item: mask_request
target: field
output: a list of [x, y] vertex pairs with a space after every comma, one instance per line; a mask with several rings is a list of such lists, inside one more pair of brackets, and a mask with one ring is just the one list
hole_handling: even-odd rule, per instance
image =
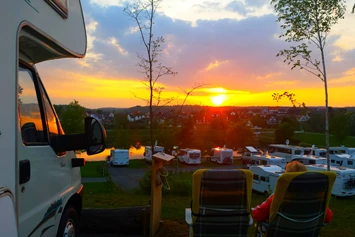
[[[130, 191], [124, 191], [111, 182], [110, 181], [105, 183], [86, 183], [85, 186], [84, 202], [83, 204], [85, 208], [111, 208], [124, 207], [149, 204], [150, 196], [139, 189]], [[192, 172], [173, 175], [172, 179], [180, 181], [169, 184], [172, 190], [163, 192], [162, 213], [162, 220], [168, 220], [167, 223], [176, 223], [171, 226], [166, 226], [163, 228], [168, 228], [170, 233], [174, 233], [174, 228], [186, 228], [187, 233], [187, 225], [184, 224], [184, 209], [190, 206], [191, 199], [191, 195], [186, 195], [187, 190], [173, 191], [177, 183], [189, 183], [187, 188], [191, 189], [191, 182]], [[353, 219], [355, 216], [355, 202], [353, 198], [339, 198], [331, 197], [330, 206], [333, 212], [333, 221], [322, 229], [321, 236], [324, 237], [339, 236], [346, 237], [350, 237], [354, 236], [353, 223]], [[253, 192], [252, 199], [252, 208], [266, 200], [264, 196]], [[251, 227], [249, 236], [254, 236], [254, 227]], [[181, 229], [177, 232], [181, 233]]]

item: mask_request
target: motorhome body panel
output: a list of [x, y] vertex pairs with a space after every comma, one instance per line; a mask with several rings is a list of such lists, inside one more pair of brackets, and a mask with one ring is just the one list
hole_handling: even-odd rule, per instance
[[111, 150], [111, 160], [110, 162], [112, 166], [127, 165], [129, 164], [129, 150], [125, 149], [114, 149], [116, 150]]

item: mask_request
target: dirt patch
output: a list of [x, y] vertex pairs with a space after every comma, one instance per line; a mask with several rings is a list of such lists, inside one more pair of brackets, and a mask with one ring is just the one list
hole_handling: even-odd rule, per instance
[[161, 223], [159, 228], [155, 236], [156, 237], [188, 237], [188, 227], [185, 221], [164, 220], [163, 220], [163, 222]]

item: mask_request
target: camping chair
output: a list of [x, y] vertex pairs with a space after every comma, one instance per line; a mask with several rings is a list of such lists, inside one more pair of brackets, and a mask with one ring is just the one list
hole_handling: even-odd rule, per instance
[[250, 211], [252, 188], [252, 172], [248, 170], [239, 169], [200, 169], [193, 174], [192, 191], [192, 197], [191, 208], [186, 208], [185, 213], [185, 219], [189, 227], [189, 236], [247, 236], [248, 227], [252, 225], [252, 221]]
[[320, 228], [325, 225], [324, 222], [331, 195], [331, 192], [336, 176], [334, 172], [325, 171], [327, 172], [296, 172], [284, 173], [278, 178], [270, 211], [268, 222], [257, 222], [256, 236], [281, 237], [315, 237], [319, 236]]

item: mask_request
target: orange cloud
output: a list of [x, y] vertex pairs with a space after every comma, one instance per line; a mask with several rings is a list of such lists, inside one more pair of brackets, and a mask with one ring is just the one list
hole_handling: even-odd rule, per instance
[[214, 68], [219, 67], [219, 66], [228, 62], [228, 60], [220, 61], [216, 60], [215, 62], [209, 64], [205, 69], [207, 71], [208, 71]]

